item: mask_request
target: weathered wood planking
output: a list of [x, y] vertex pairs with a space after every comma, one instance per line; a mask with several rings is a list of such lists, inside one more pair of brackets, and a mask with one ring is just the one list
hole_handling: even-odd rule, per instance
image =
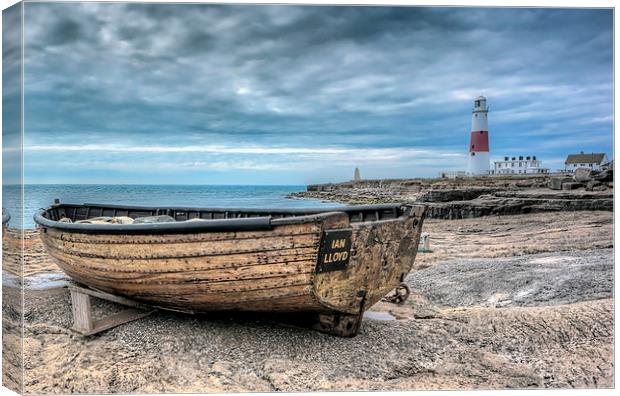
[[[310, 290], [316, 259], [321, 229], [319, 223], [282, 225], [272, 231], [223, 233], [219, 234], [191, 234], [154, 236], [150, 235], [98, 235], [69, 233], [50, 229], [40, 234], [50, 254], [57, 259], [62, 269], [70, 276], [81, 283], [106, 292], [119, 294], [141, 301], [195, 311], [205, 311], [229, 309], [262, 310], [298, 310], [321, 310]], [[291, 305], [271, 303], [280, 298], [299, 297], [301, 294], [307, 298], [291, 300]], [[96, 243], [89, 243], [91, 237]]]

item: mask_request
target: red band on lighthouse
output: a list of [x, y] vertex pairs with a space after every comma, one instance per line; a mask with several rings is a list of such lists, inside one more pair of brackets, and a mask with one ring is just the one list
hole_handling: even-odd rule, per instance
[[489, 148], [488, 131], [472, 131], [471, 134], [470, 145], [469, 152], [488, 152]]

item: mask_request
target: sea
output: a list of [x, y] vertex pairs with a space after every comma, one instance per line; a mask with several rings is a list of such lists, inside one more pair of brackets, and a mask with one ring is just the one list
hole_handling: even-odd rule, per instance
[[[288, 194], [307, 190], [305, 185], [268, 186], [260, 185], [107, 185], [45, 184], [41, 185], [27, 184], [24, 188], [24, 208], [23, 229], [36, 228], [32, 217], [39, 209], [50, 206], [56, 198], [65, 203], [96, 203], [150, 206], [178, 206], [208, 208], [228, 207], [233, 208], [298, 208], [341, 207], [341, 204], [329, 203], [314, 199], [301, 199], [287, 198]], [[20, 203], [20, 190], [18, 185], [7, 185], [2, 188], [2, 206], [8, 210], [11, 215], [9, 226], [13, 228], [23, 228], [19, 209]]]

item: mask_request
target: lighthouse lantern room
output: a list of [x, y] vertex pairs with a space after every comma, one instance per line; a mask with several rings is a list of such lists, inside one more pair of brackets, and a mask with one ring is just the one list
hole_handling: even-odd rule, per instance
[[488, 135], [488, 109], [485, 96], [480, 96], [475, 99], [472, 114], [472, 122], [470, 144], [469, 148], [468, 175], [472, 176], [489, 174], [490, 170], [489, 144]]

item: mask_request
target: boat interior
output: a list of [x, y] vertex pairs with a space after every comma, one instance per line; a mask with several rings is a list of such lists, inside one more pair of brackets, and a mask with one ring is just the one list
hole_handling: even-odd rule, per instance
[[172, 217], [175, 221], [180, 222], [191, 220], [220, 220], [258, 218], [265, 218], [278, 219], [319, 214], [329, 212], [344, 212], [348, 214], [351, 222], [377, 221], [393, 219], [403, 216], [408, 209], [405, 205], [397, 204], [363, 205], [305, 209], [295, 209], [211, 208], [161, 207], [149, 207], [96, 204], [79, 204], [57, 203], [42, 211], [40, 215], [47, 220], [58, 221], [64, 218], [76, 222], [98, 217], [116, 217], [125, 216], [134, 219], [143, 217], [160, 216], [166, 215]]

